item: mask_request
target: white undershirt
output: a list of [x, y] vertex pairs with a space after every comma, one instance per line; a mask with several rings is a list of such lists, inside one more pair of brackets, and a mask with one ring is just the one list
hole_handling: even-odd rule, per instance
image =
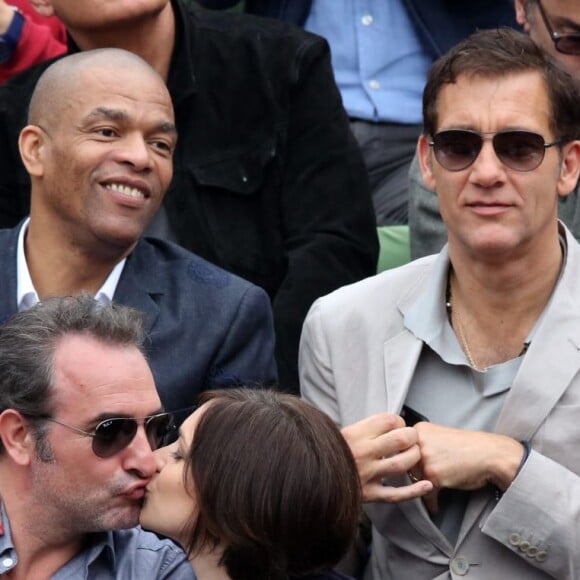
[[[17, 305], [18, 311], [26, 310], [38, 302], [39, 298], [32, 282], [24, 250], [24, 240], [30, 218], [27, 218], [20, 229], [17, 245]], [[111, 303], [126, 261], [124, 257], [119, 263], [117, 263], [101, 287], [96, 293], [95, 298], [98, 302], [105, 304]]]

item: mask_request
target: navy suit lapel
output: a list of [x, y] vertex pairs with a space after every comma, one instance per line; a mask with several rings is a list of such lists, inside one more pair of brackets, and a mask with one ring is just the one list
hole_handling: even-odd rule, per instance
[[[145, 313], [145, 331], [149, 333], [157, 321], [159, 314], [159, 309], [154, 297], [164, 293], [164, 273], [159, 271], [160, 265], [156, 262], [153, 250], [148, 241], [141, 239], [135, 249], [129, 256], [120, 278], [114, 297], [114, 302], [135, 308]], [[17, 246], [18, 236], [22, 223], [10, 230], [0, 230], [0, 324], [4, 322], [17, 311]]]
[[0, 324], [4, 323], [10, 316], [17, 312], [17, 247], [18, 235], [22, 224], [10, 230], [0, 230], [0, 237]]
[[164, 293], [164, 274], [159, 269], [161, 265], [156, 262], [153, 249], [145, 239], [141, 239], [134, 250], [128, 257], [117, 287], [114, 297], [115, 302], [142, 311], [145, 315], [145, 330], [148, 334], [155, 325], [159, 316], [159, 308], [155, 299], [156, 296]]

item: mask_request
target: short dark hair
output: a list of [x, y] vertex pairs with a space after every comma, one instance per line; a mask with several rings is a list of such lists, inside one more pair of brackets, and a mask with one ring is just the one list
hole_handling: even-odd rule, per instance
[[193, 519], [188, 550], [191, 556], [220, 545], [225, 549], [220, 562], [233, 580], [275, 580], [300, 577], [331, 568], [342, 558], [354, 540], [360, 512], [361, 491], [356, 465], [350, 450], [339, 430], [328, 416], [295, 396], [267, 390], [230, 389], [206, 392], [201, 395], [200, 404], [211, 401], [197, 426], [187, 462], [185, 485], [196, 499], [198, 514]]
[[580, 109], [578, 105], [580, 94], [578, 81], [562, 68], [534, 43], [529, 36], [510, 28], [500, 28], [475, 32], [433, 63], [429, 72], [423, 95], [423, 109], [424, 133], [432, 137], [437, 131], [438, 98], [443, 85], [455, 83], [460, 76], [495, 79], [518, 73], [537, 72], [541, 74], [544, 80], [551, 108], [550, 127], [555, 137], [566, 142], [580, 137]]
[[[53, 371], [54, 353], [60, 339], [70, 334], [88, 335], [107, 344], [136, 347], [142, 352], [144, 336], [141, 314], [133, 309], [115, 304], [105, 305], [98, 302], [88, 293], [77, 296], [47, 298], [29, 309], [17, 313], [0, 327], [0, 413], [7, 409], [14, 409], [25, 415], [33, 417], [50, 415], [52, 408]], [[0, 439], [0, 454], [4, 452], [4, 446]]]

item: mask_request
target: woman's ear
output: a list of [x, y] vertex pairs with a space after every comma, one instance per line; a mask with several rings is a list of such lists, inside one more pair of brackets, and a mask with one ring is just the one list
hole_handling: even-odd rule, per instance
[[22, 160], [29, 174], [34, 177], [39, 177], [43, 175], [44, 171], [44, 160], [48, 136], [40, 127], [33, 125], [27, 125], [20, 133], [18, 144]]

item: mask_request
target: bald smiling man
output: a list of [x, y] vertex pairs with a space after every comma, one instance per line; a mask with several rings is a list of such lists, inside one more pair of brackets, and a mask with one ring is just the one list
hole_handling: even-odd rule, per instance
[[141, 236], [160, 206], [173, 174], [172, 158], [177, 139], [172, 102], [162, 77], [137, 55], [116, 48], [83, 52], [57, 61], [41, 76], [31, 101], [28, 124], [18, 138], [21, 155], [31, 180], [31, 217], [12, 230], [0, 230], [0, 321], [50, 295], [72, 295], [87, 291], [104, 304], [113, 301], [145, 312], [145, 329], [149, 337], [145, 347], [160, 397], [167, 410], [192, 406], [198, 393], [206, 388], [271, 384], [276, 380], [273, 321], [268, 297], [263, 290], [209, 263], [175, 244]]

